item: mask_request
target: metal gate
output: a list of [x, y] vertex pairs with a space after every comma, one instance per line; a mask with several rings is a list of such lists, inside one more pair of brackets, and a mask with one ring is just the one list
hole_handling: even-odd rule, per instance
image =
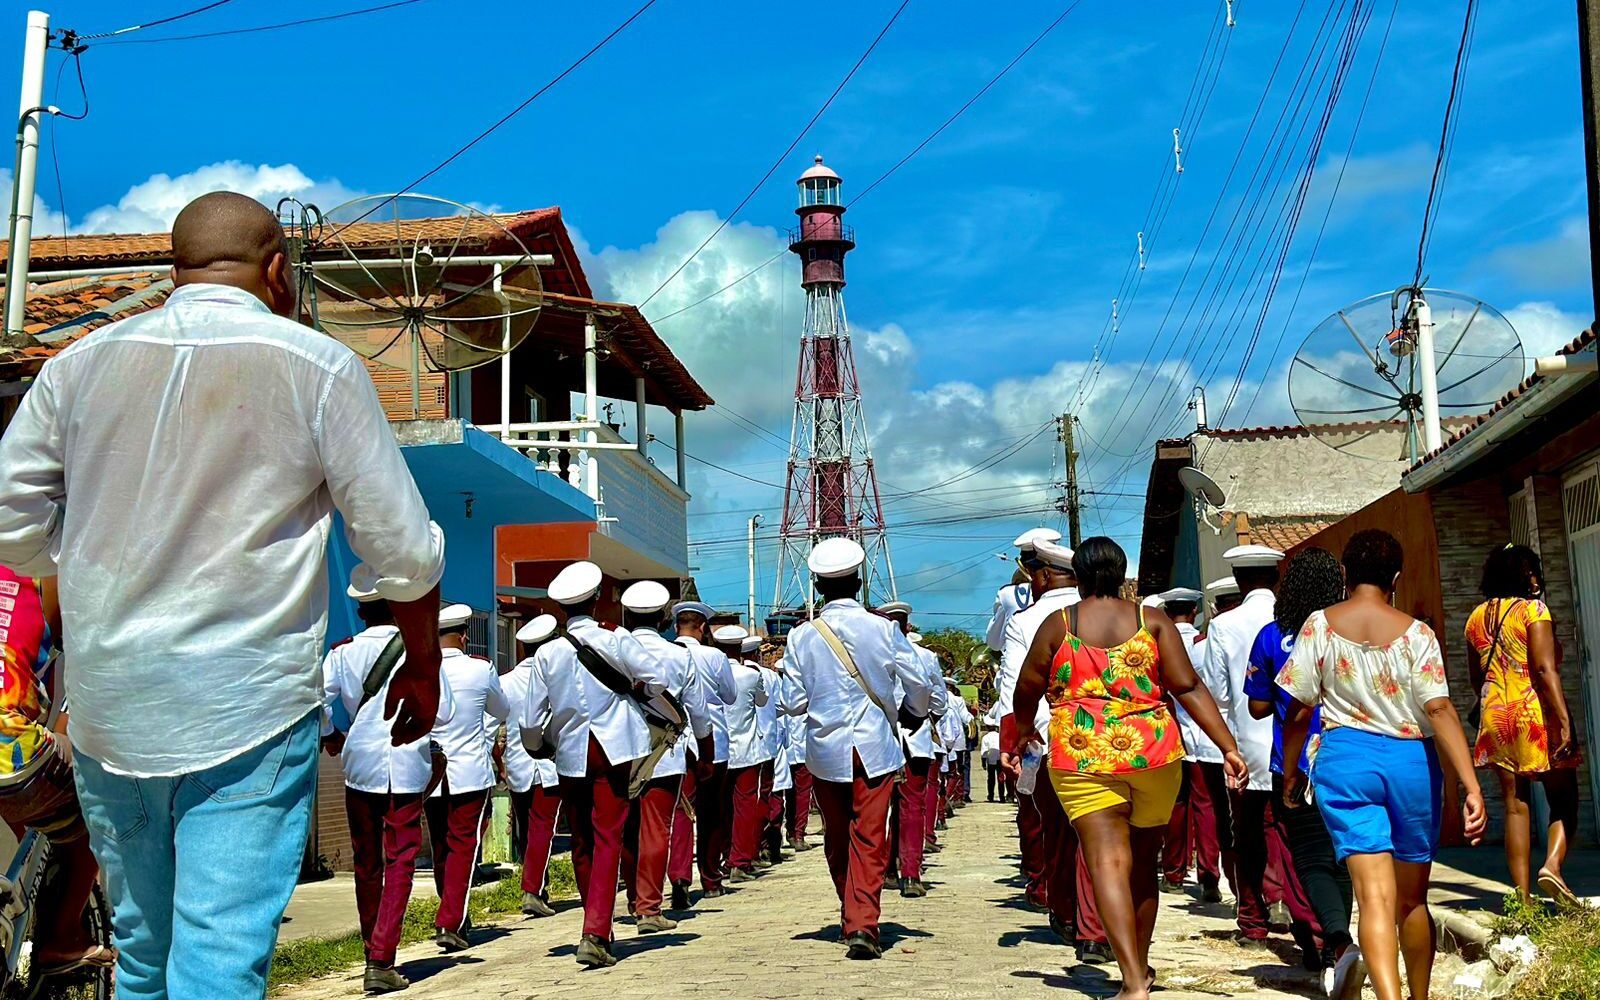
[[1590, 773], [1597, 824], [1600, 828], [1600, 760], [1592, 759], [1600, 750], [1600, 462], [1588, 460], [1566, 476], [1563, 485], [1563, 505], [1574, 589], [1581, 659], [1585, 681], [1583, 688], [1587, 723], [1586, 743], [1591, 757]]

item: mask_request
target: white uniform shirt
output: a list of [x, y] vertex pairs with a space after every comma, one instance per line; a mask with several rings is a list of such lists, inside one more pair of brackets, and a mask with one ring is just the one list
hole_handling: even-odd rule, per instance
[[767, 668], [761, 668], [771, 694], [769, 704], [762, 711], [772, 713], [772, 729], [770, 743], [774, 746], [773, 765], [773, 792], [786, 791], [794, 787], [790, 773], [788, 750], [790, 739], [789, 733], [792, 718], [789, 713], [795, 699], [789, 694], [792, 684], [785, 676]]
[[378, 591], [392, 601], [425, 597], [444, 573], [443, 537], [425, 509], [361, 359], [333, 338], [276, 316], [245, 290], [194, 283], [175, 289], [164, 308], [108, 325], [46, 361], [0, 443], [0, 562], [25, 575], [59, 574], [61, 616], [72, 647], [72, 667], [65, 676], [72, 744], [112, 773], [138, 777], [185, 775], [223, 763], [279, 735], [319, 707], [328, 588], [325, 557], [333, 511], [341, 511], [353, 552], [379, 573]]
[[[791, 768], [806, 765], [807, 734], [804, 720], [789, 712], [787, 731], [789, 740], [787, 759]], [[786, 681], [789, 685], [792, 704], [798, 704], [801, 693], [801, 689], [798, 681], [786, 676]]]
[[1239, 606], [1214, 618], [1210, 624], [1204, 648], [1204, 666], [1200, 673], [1237, 742], [1250, 771], [1249, 790], [1271, 791], [1270, 759], [1273, 742], [1273, 718], [1255, 719], [1250, 716], [1244, 685], [1251, 649], [1260, 631], [1274, 617], [1275, 597], [1272, 591], [1258, 588], [1245, 596]]
[[[531, 675], [531, 660], [524, 660], [508, 673], [500, 676], [500, 682], [505, 698], [511, 707], [512, 717], [506, 721], [508, 732], [502, 759], [506, 774], [507, 784], [511, 791], [525, 793], [537, 785], [544, 788], [555, 787], [560, 780], [554, 761], [533, 758], [523, 745], [516, 716], [526, 701]], [[486, 716], [485, 726], [490, 725], [491, 716]]]
[[689, 650], [694, 669], [694, 682], [700, 689], [700, 696], [704, 699], [711, 724], [714, 749], [714, 763], [727, 763], [729, 759], [729, 733], [726, 708], [735, 700], [737, 694], [729, 658], [719, 650], [702, 644], [692, 637], [681, 636], [675, 641]]
[[[1013, 617], [1007, 625], [1001, 663], [996, 680], [998, 712], [1003, 716], [1012, 714], [1015, 692], [1023, 664], [1039, 629], [1050, 616], [1079, 603], [1080, 597], [1075, 586], [1050, 590]], [[1034, 724], [1036, 732], [1043, 736], [1048, 733], [1051, 712], [1046, 698], [1041, 697]]]
[[687, 717], [687, 727], [677, 742], [662, 755], [653, 772], [654, 777], [680, 776], [686, 774], [688, 751], [697, 739], [712, 733], [712, 725], [703, 688], [695, 681], [695, 668], [688, 648], [665, 638], [656, 630], [649, 628], [638, 628], [631, 633], [660, 663], [667, 691], [680, 702]]
[[[556, 763], [561, 777], [582, 778], [587, 772], [589, 736], [594, 735], [613, 767], [648, 755], [651, 735], [641, 710], [632, 698], [620, 695], [599, 681], [579, 662], [575, 647], [562, 635], [543, 644], [532, 658], [527, 700], [521, 708], [520, 722], [525, 746], [537, 750], [549, 739], [557, 744]], [[644, 687], [647, 697], [664, 691], [667, 682], [659, 662], [633, 635], [584, 616], [576, 616], [567, 621], [567, 632], [602, 654], [623, 676]]]
[[[331, 710], [336, 703], [343, 705], [344, 718], [350, 720], [341, 757], [347, 787], [363, 792], [415, 794], [425, 791], [432, 769], [428, 736], [396, 748], [391, 742], [393, 721], [384, 719], [384, 705], [388, 691], [388, 681], [363, 708], [363, 684], [378, 656], [398, 629], [392, 625], [367, 628], [347, 642], [330, 650], [323, 664], [324, 688], [324, 735], [332, 731]], [[438, 720], [450, 720], [456, 710], [446, 672], [441, 670]]]
[[943, 716], [948, 706], [948, 693], [942, 681], [942, 667], [936, 653], [913, 644], [913, 653], [924, 672], [924, 677], [932, 688], [929, 716], [917, 730], [909, 731], [901, 726], [900, 732], [906, 750], [912, 758], [933, 759], [936, 751], [934, 732], [940, 721], [933, 716]]
[[485, 715], [504, 721], [510, 713], [510, 706], [502, 689], [498, 675], [490, 662], [457, 649], [447, 647], [442, 650], [442, 671], [449, 682], [456, 705], [452, 718], [436, 723], [431, 735], [444, 751], [447, 762], [445, 779], [433, 794], [474, 792], [494, 786], [495, 780], [490, 751], [492, 732], [485, 724]]
[[1000, 589], [997, 594], [991, 618], [986, 633], [986, 644], [991, 650], [1003, 651], [1005, 630], [1011, 617], [1031, 604], [1033, 599], [1030, 582], [1010, 584]]
[[[897, 726], [869, 698], [811, 623], [802, 623], [790, 633], [784, 661], [785, 673], [800, 685], [794, 712], [806, 712], [808, 770], [821, 781], [851, 782], [854, 771], [853, 756], [858, 754], [868, 777], [876, 777], [902, 767], [905, 759], [898, 738]], [[865, 682], [892, 714], [902, 705], [913, 715], [927, 715], [933, 691], [907, 642], [895, 643], [896, 628], [891, 622], [864, 609], [855, 599], [829, 601], [820, 615], [838, 635]]]
[[980, 742], [981, 756], [985, 763], [992, 765], [999, 763], [1000, 750], [999, 733], [990, 729], [984, 731]]
[[761, 730], [761, 709], [767, 706], [771, 700], [765, 676], [766, 672], [746, 661], [736, 661], [731, 666], [736, 688], [735, 700], [727, 707], [730, 746], [728, 763], [731, 768], [742, 768], [754, 766], [773, 759]]
[[970, 714], [963, 699], [949, 694], [947, 689], [948, 707], [946, 713], [939, 721], [941, 744], [939, 752], [946, 755], [947, 759], [965, 750], [965, 726]]
[[[1222, 753], [1199, 727], [1177, 699], [1172, 698], [1174, 711], [1188, 759], [1199, 762], [1222, 763]], [[1175, 626], [1186, 643], [1192, 661], [1198, 672], [1204, 657], [1204, 644], [1199, 642], [1200, 634], [1193, 624], [1179, 621]]]

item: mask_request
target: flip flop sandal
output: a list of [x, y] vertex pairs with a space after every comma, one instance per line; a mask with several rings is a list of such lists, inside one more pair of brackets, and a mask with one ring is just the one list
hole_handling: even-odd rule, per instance
[[1541, 891], [1562, 905], [1574, 907], [1582, 905], [1577, 896], [1560, 877], [1541, 868], [1537, 876], [1537, 884]]
[[118, 958], [118, 953], [115, 948], [107, 946], [99, 946], [77, 959], [46, 966], [41, 966], [38, 973], [40, 978], [56, 977], [85, 969], [101, 970], [114, 967]]

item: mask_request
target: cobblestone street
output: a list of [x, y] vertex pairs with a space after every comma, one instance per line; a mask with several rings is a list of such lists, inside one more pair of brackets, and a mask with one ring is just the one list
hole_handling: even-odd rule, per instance
[[[1044, 917], [1022, 908], [1017, 887], [1013, 807], [978, 803], [961, 812], [944, 837], [948, 848], [930, 859], [930, 896], [914, 901], [885, 893], [883, 961], [847, 962], [837, 940], [837, 905], [819, 849], [802, 855], [753, 883], [682, 916], [678, 933], [637, 938], [630, 922], [618, 922], [616, 952], [623, 961], [612, 969], [584, 972], [571, 960], [581, 918], [574, 901], [547, 920], [516, 920], [475, 931], [476, 947], [461, 956], [441, 957], [432, 944], [413, 946], [399, 956], [403, 970], [414, 982], [410, 995], [439, 1000], [504, 997], [630, 998], [672, 996], [785, 998], [961, 998], [981, 996], [1108, 996], [1115, 991], [1115, 967], [1079, 966], [1049, 932]], [[1241, 948], [1227, 940], [1232, 925], [1229, 906], [1206, 906], [1188, 897], [1164, 896], [1153, 957], [1164, 996], [1301, 996], [1317, 994], [1313, 977], [1263, 948]], [[349, 974], [315, 981], [276, 995], [309, 1000], [359, 995], [359, 969]], [[1293, 951], [1284, 938], [1282, 955]]]

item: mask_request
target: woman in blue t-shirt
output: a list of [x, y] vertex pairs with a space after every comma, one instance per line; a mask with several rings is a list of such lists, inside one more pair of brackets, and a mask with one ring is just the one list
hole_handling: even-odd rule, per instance
[[[1292, 698], [1274, 681], [1293, 649], [1296, 636], [1312, 612], [1325, 609], [1343, 599], [1344, 587], [1338, 559], [1323, 548], [1308, 548], [1289, 561], [1279, 587], [1274, 619], [1260, 631], [1252, 649], [1244, 687], [1252, 717], [1274, 717], [1273, 746], [1270, 766], [1273, 777], [1273, 822], [1290, 851], [1294, 870], [1318, 923], [1322, 940], [1321, 955], [1307, 954], [1307, 966], [1321, 965], [1325, 990], [1336, 997], [1349, 988], [1359, 992], [1362, 979], [1357, 972], [1358, 951], [1351, 946], [1352, 887], [1347, 868], [1336, 860], [1332, 843], [1319, 811], [1306, 802], [1301, 791], [1285, 798], [1283, 787], [1283, 726]], [[1315, 755], [1321, 715], [1314, 709], [1300, 766], [1302, 773], [1309, 771], [1308, 757]]]

